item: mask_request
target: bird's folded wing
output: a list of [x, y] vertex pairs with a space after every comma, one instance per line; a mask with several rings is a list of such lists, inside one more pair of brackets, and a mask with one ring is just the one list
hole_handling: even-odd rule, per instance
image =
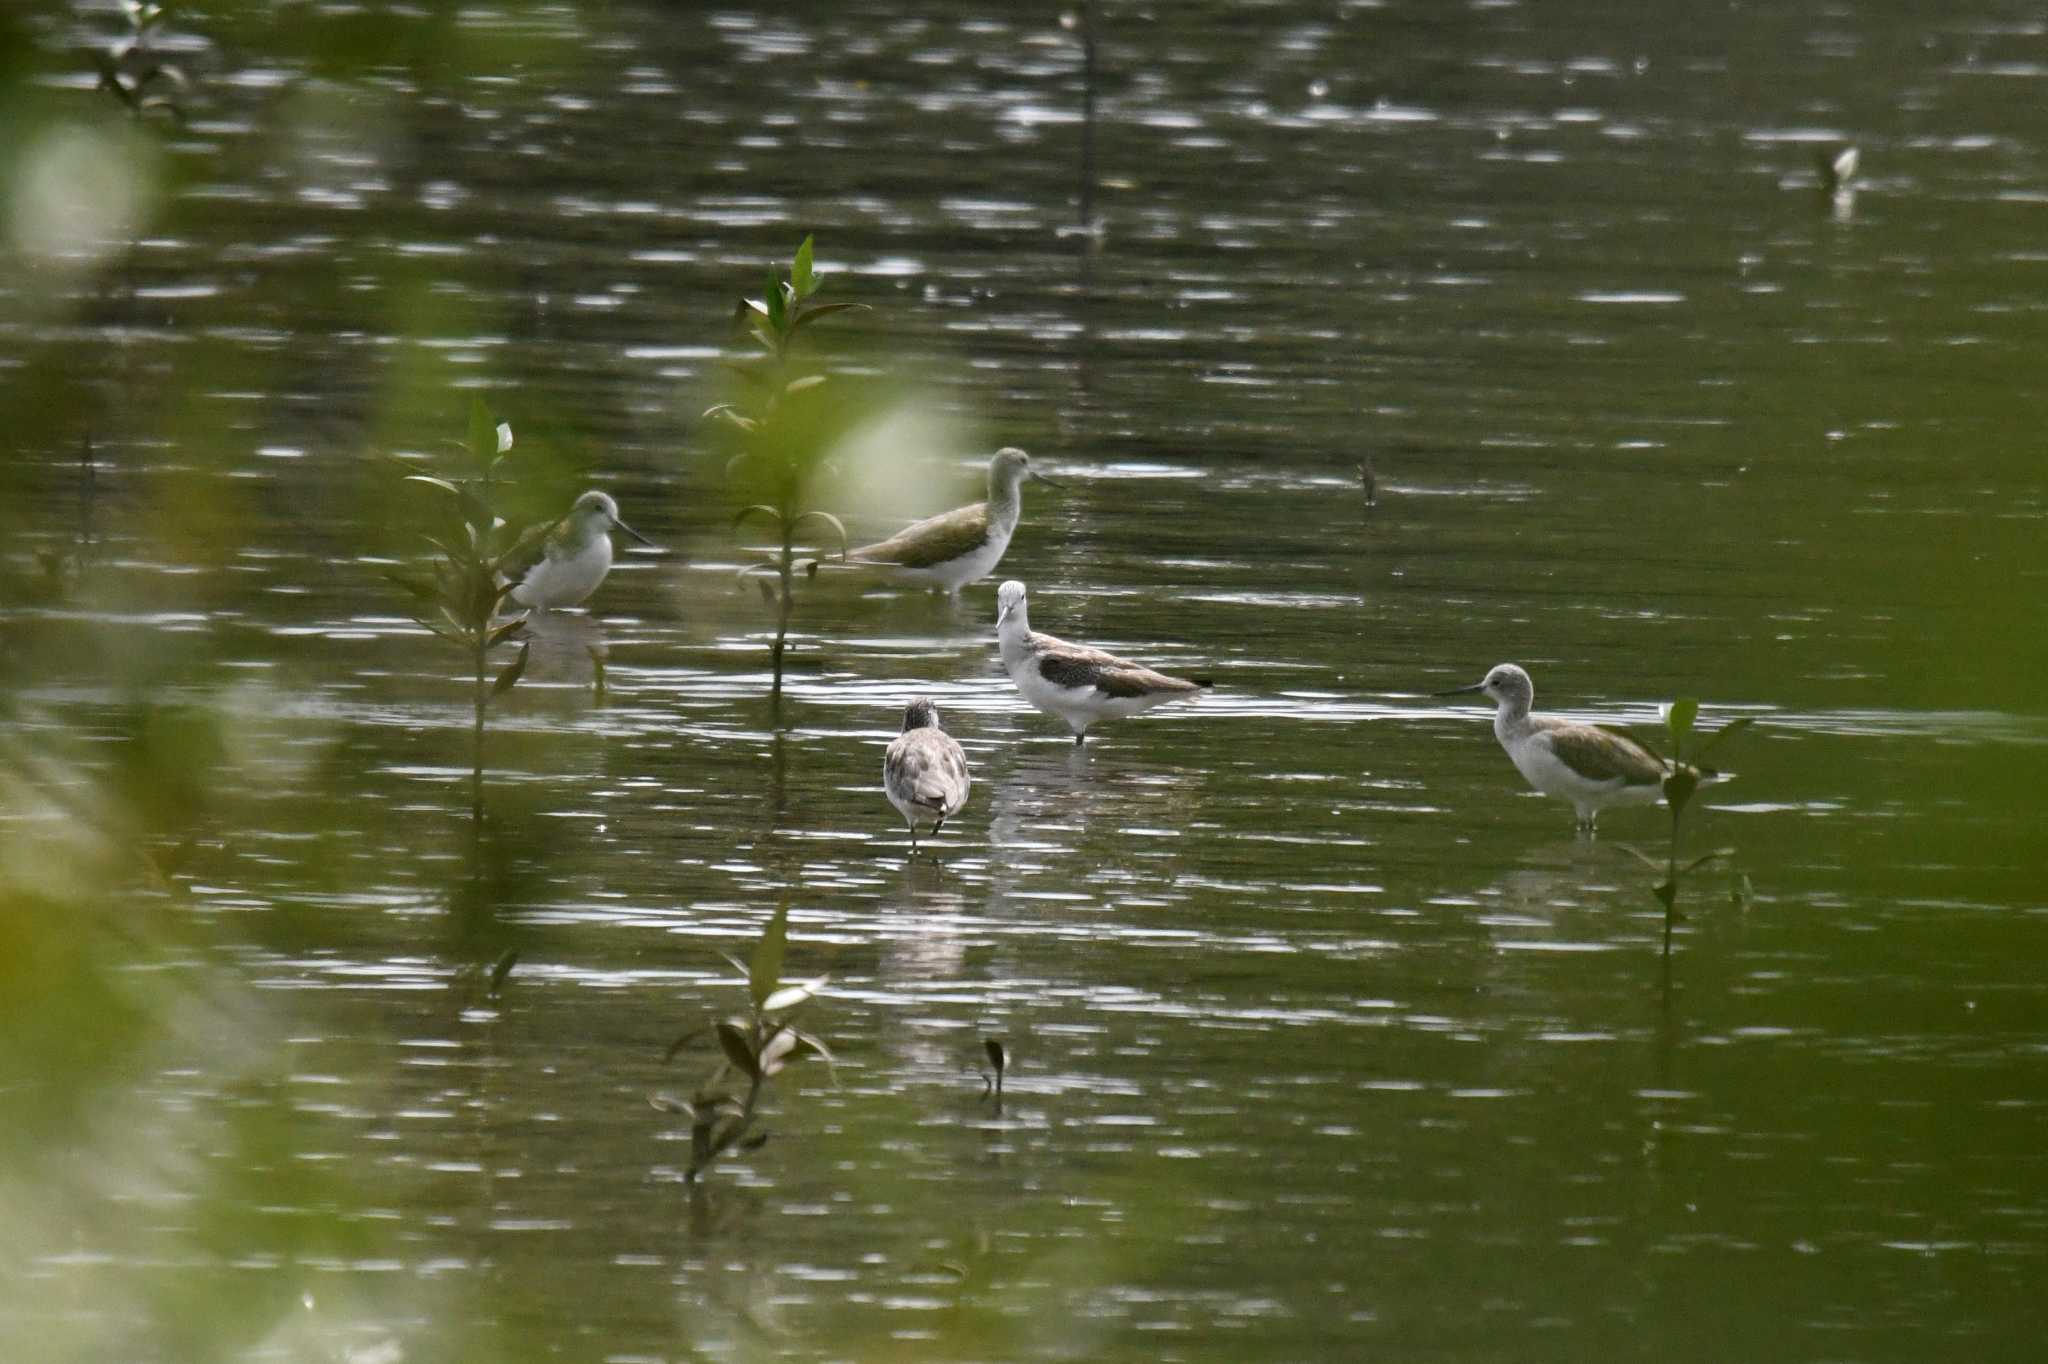
[[971, 553], [987, 541], [989, 526], [986, 502], [949, 511], [913, 524], [884, 541], [849, 551], [849, 560], [891, 564], [909, 568], [926, 568]]
[[1041, 637], [1038, 664], [1041, 676], [1053, 685], [1072, 688], [1093, 688], [1112, 698], [1127, 698], [1168, 692], [1199, 691], [1198, 683], [1169, 676], [1098, 650]]
[[1667, 773], [1665, 767], [1637, 744], [1623, 736], [1590, 725], [1572, 724], [1549, 730], [1545, 736], [1554, 754], [1573, 772], [1591, 781], [1621, 780], [1630, 785], [1659, 784]]
[[914, 803], [943, 809], [967, 780], [964, 758], [955, 745], [923, 741], [923, 732], [914, 732], [907, 742], [893, 744], [886, 756], [887, 776], [892, 783], [907, 793]]

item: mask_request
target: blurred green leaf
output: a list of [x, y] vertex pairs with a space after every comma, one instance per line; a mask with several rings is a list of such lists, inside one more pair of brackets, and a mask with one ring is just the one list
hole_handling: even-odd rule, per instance
[[1683, 866], [1682, 871], [1689, 874], [1710, 862], [1720, 859], [1733, 857], [1736, 851], [1733, 847], [1724, 847], [1698, 855]]
[[707, 1024], [690, 1030], [682, 1034], [672, 1041], [665, 1050], [663, 1058], [664, 1064], [671, 1062], [677, 1054], [693, 1041], [711, 1031], [712, 1025]]
[[749, 987], [756, 1011], [764, 1010], [767, 1000], [779, 987], [786, 946], [788, 903], [786, 899], [781, 902], [765, 928], [750, 963]]
[[859, 303], [833, 303], [806, 308], [795, 320], [790, 329], [791, 336], [803, 328], [832, 315], [852, 311], [868, 311], [868, 305]]
[[836, 534], [839, 540], [841, 560], [845, 559], [850, 541], [845, 526], [837, 516], [821, 510], [811, 509], [798, 516], [792, 526], [792, 530], [803, 525], [806, 520], [816, 518], [828, 525]]
[[780, 528], [782, 521], [782, 515], [776, 508], [763, 504], [754, 504], [742, 508], [733, 516], [732, 529], [736, 531], [748, 516], [757, 514], [766, 516]]
[[1739, 733], [1753, 725], [1758, 717], [1752, 716], [1742, 716], [1730, 721], [1705, 739], [1693, 755], [1693, 761], [1697, 763], [1729, 736]]
[[825, 1062], [832, 1082], [837, 1086], [836, 1069], [836, 1059], [826, 1045], [818, 1038], [809, 1032], [792, 1027], [787, 1030], [802, 1044], [809, 1049]]
[[813, 237], [807, 234], [794, 255], [791, 273], [791, 284], [797, 300], [802, 301], [815, 291], [816, 285], [813, 269]]
[[763, 1014], [775, 1014], [789, 1010], [809, 1001], [827, 981], [828, 977], [820, 977], [814, 980], [776, 989], [758, 1006]]
[[728, 1062], [752, 1080], [761, 1079], [761, 1068], [747, 1030], [730, 1020], [717, 1023], [716, 1034], [722, 1050]]
[[1699, 704], [1696, 698], [1685, 697], [1674, 700], [1666, 709], [1665, 718], [1667, 729], [1672, 738], [1674, 758], [1683, 758], [1685, 754], [1685, 744], [1693, 729], [1697, 715]]
[[499, 675], [492, 686], [491, 693], [494, 697], [508, 691], [516, 684], [526, 668], [531, 650], [531, 640], [523, 644], [516, 658]]
[[497, 436], [494, 422], [488, 408], [480, 396], [473, 396], [469, 410], [467, 443], [470, 455], [479, 465], [487, 465], [497, 453]]

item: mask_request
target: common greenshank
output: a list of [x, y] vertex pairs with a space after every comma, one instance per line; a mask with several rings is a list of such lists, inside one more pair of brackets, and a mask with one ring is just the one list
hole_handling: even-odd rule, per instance
[[907, 705], [900, 734], [888, 745], [882, 769], [885, 795], [906, 820], [915, 853], [919, 820], [933, 820], [931, 833], [935, 838], [946, 820], [963, 808], [972, 785], [962, 746], [941, 728], [937, 710], [929, 698], [915, 697]]
[[542, 557], [529, 568], [509, 595], [518, 605], [537, 610], [576, 605], [591, 595], [607, 576], [613, 560], [613, 547], [609, 533], [613, 526], [645, 545], [651, 543], [619, 519], [616, 502], [606, 493], [591, 490], [581, 495], [547, 538]]
[[1671, 768], [1631, 739], [1597, 726], [1532, 714], [1533, 684], [1527, 672], [1515, 664], [1499, 664], [1479, 683], [1438, 693], [1439, 697], [1481, 692], [1496, 703], [1494, 734], [1518, 770], [1537, 791], [1572, 802], [1577, 813], [1577, 828], [1592, 832], [1599, 812], [1610, 805], [1655, 803]]
[[988, 466], [988, 500], [948, 511], [919, 521], [883, 541], [848, 551], [847, 563], [888, 568], [898, 581], [940, 589], [956, 597], [963, 587], [988, 576], [1000, 561], [1017, 527], [1021, 511], [1020, 484], [1028, 477], [1055, 487], [1064, 486], [1031, 469], [1029, 456], [1021, 449], [1006, 447], [997, 452]]
[[1193, 696], [1214, 685], [1210, 679], [1189, 679], [1170, 676], [1100, 651], [1032, 631], [1029, 624], [1024, 583], [1013, 580], [1002, 583], [998, 593], [997, 633], [1003, 664], [1022, 695], [1037, 709], [1064, 722], [1073, 732], [1077, 746], [1084, 742], [1087, 728], [1103, 716], [1123, 718], [1168, 701]]

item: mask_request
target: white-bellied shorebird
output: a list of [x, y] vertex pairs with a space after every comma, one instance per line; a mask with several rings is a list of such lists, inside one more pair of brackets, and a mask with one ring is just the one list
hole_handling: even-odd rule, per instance
[[937, 709], [929, 699], [915, 696], [907, 705], [900, 734], [887, 747], [883, 767], [883, 791], [909, 825], [913, 853], [917, 846], [917, 825], [923, 819], [933, 820], [931, 835], [936, 836], [945, 822], [963, 807], [972, 786], [962, 745], [941, 729]]
[[1494, 734], [1518, 770], [1537, 791], [1572, 802], [1577, 813], [1578, 829], [1592, 831], [1599, 812], [1610, 805], [1655, 803], [1671, 766], [1626, 737], [1597, 726], [1532, 714], [1533, 684], [1527, 672], [1515, 664], [1499, 664], [1479, 683], [1439, 693], [1439, 697], [1481, 692], [1496, 703]]
[[1088, 727], [1104, 716], [1127, 717], [1167, 701], [1193, 696], [1213, 686], [1213, 681], [1170, 676], [1092, 648], [1071, 644], [1029, 629], [1025, 585], [1013, 579], [1002, 584], [998, 593], [997, 633], [1003, 664], [1022, 695], [1037, 709], [1064, 722], [1072, 730], [1077, 745], [1083, 744]]
[[996, 453], [988, 466], [988, 500], [948, 511], [919, 521], [883, 541], [847, 551], [847, 563], [887, 568], [898, 581], [939, 589], [956, 596], [962, 588], [991, 574], [1007, 549], [1021, 516], [1021, 483], [1028, 477], [1056, 487], [1063, 486], [1031, 469], [1029, 457], [1022, 449], [1007, 446]]
[[541, 557], [526, 571], [509, 595], [516, 604], [536, 610], [576, 605], [591, 595], [606, 577], [614, 559], [610, 530], [615, 527], [643, 544], [652, 544], [620, 519], [615, 501], [604, 492], [590, 491], [580, 496], [547, 537]]

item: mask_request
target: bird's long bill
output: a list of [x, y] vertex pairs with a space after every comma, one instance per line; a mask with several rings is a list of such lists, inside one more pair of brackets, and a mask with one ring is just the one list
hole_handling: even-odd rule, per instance
[[1000, 630], [1009, 613], [1013, 609], [1012, 605], [1006, 603], [1000, 605], [996, 622], [996, 628]]
[[1034, 480], [1062, 490], [1066, 489], [1069, 485], [1032, 470], [1030, 475]]
[[652, 542], [618, 518], [613, 517], [613, 525], [643, 545], [651, 548], [655, 548]]
[[1439, 698], [1483, 691], [1485, 684], [1484, 681], [1470, 685], [1430, 694]]

